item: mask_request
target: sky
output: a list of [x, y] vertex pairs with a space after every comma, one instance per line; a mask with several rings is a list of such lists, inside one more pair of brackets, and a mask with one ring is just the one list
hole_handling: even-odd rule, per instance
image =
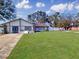
[[79, 0], [13, 0], [14, 4], [15, 4], [16, 8], [17, 17], [20, 18], [18, 17], [27, 18], [27, 15], [31, 14], [39, 10], [44, 11], [49, 15], [50, 15], [55, 12], [60, 12], [61, 13], [68, 14], [66, 13], [74, 14], [78, 12], [79, 12]]

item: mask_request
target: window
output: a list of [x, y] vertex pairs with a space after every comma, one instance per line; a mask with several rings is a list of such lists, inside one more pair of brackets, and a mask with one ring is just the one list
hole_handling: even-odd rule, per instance
[[32, 30], [31, 26], [25, 26], [25, 30], [27, 31], [31, 31]]

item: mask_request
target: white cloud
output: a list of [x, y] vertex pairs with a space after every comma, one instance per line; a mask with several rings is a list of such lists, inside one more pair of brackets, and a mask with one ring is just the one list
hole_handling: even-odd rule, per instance
[[37, 2], [36, 5], [38, 7], [45, 7], [45, 4], [41, 2]]
[[78, 5], [74, 7], [76, 8], [75, 9], [79, 10], [79, 5]]
[[21, 0], [23, 1], [19, 3], [15, 6], [18, 8], [25, 8], [28, 9], [33, 7], [30, 5], [29, 4], [29, 0]]
[[57, 4], [59, 5], [55, 5], [51, 6], [50, 10], [57, 12], [63, 12], [66, 8], [67, 4]]
[[70, 3], [70, 5], [69, 3], [67, 9], [70, 11], [74, 8], [74, 4]]
[[33, 7], [27, 4], [23, 7], [27, 9], [31, 8]]
[[75, 9], [78, 11], [79, 11], [79, 0], [75, 0], [75, 1], [71, 3], [73, 4]]
[[61, 4], [54, 5], [53, 4], [47, 12], [48, 14], [52, 12], [58, 12], [62, 13], [66, 11], [71, 11], [75, 8], [73, 7], [79, 8], [79, 6], [76, 7], [73, 3], [64, 3], [66, 4], [59, 3]]

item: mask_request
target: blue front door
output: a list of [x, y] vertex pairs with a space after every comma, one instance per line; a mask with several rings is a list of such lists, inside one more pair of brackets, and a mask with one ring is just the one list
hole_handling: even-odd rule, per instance
[[14, 33], [18, 33], [18, 26], [13, 26], [12, 29], [13, 34]]

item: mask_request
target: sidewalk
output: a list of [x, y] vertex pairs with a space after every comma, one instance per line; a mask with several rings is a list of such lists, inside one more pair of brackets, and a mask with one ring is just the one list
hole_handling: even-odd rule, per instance
[[6, 59], [7, 58], [14, 47], [19, 40], [22, 35], [23, 34], [6, 34], [1, 36], [0, 37], [0, 59]]

